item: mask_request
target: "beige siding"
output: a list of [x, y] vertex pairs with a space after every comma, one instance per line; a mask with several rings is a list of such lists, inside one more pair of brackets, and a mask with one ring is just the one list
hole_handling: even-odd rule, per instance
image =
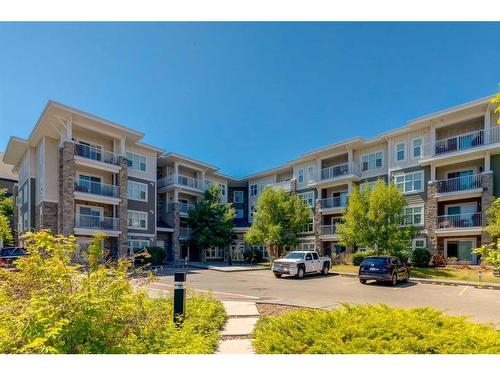
[[[309, 181], [308, 170], [309, 166], [313, 168], [313, 180], [318, 182], [320, 174], [318, 170], [318, 165], [316, 161], [308, 161], [310, 162], [297, 164], [293, 166], [293, 175], [296, 181], [296, 189], [299, 190], [307, 188], [308, 184], [314, 181]], [[298, 170], [304, 170], [304, 181], [301, 183], [299, 183], [298, 176]]]
[[[389, 163], [389, 167], [391, 170], [395, 170], [407, 168], [419, 165], [418, 164], [418, 159], [413, 157], [413, 140], [420, 138], [422, 139], [422, 153], [423, 151], [423, 146], [430, 143], [430, 126], [429, 128], [418, 130], [419, 131], [410, 132], [396, 136], [390, 138], [389, 154], [388, 157]], [[401, 143], [405, 145], [405, 159], [401, 161], [397, 161], [397, 154], [396, 156], [397, 145]]]
[[104, 136], [100, 134], [91, 132], [88, 130], [80, 129], [76, 127], [73, 130], [73, 138], [75, 142], [82, 141], [96, 145], [100, 145], [104, 150], [113, 152], [113, 139], [109, 137]]
[[126, 144], [126, 151], [142, 155], [146, 157], [147, 161], [146, 171], [142, 172], [136, 169], [128, 168], [128, 175], [134, 177], [150, 181], [156, 181], [156, 172], [157, 174], [156, 165], [156, 152], [141, 147], [136, 145]]
[[452, 172], [459, 171], [469, 169], [474, 169], [476, 173], [480, 173], [480, 168], [484, 168], [484, 159], [479, 159], [448, 165], [441, 167], [436, 168], [436, 177], [438, 180], [447, 179], [447, 173]]
[[58, 140], [51, 138], [45, 137], [45, 161], [44, 165], [45, 175], [45, 182], [44, 186], [43, 199], [49, 201], [58, 201], [59, 197], [59, 144]]
[[[361, 172], [361, 179], [376, 177], [377, 176], [386, 175], [388, 170], [387, 153], [387, 146], [385, 142], [372, 146], [358, 149], [354, 150], [353, 154], [354, 162], [358, 165]], [[383, 155], [382, 168], [362, 172], [361, 169], [362, 167], [361, 162], [362, 156], [368, 154], [372, 153], [382, 151]]]

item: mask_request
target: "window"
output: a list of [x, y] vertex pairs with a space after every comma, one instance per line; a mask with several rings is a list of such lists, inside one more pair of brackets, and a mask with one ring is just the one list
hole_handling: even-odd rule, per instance
[[242, 191], [234, 191], [233, 194], [233, 199], [234, 203], [244, 203], [244, 192]]
[[242, 209], [236, 209], [235, 212], [235, 218], [238, 219], [243, 219], [244, 217], [244, 210]]
[[250, 195], [252, 196], [256, 196], [257, 194], [257, 184], [252, 184], [250, 187]]
[[144, 172], [146, 171], [146, 157], [142, 155], [137, 154], [130, 152], [126, 152], [128, 167], [139, 171]]
[[312, 208], [314, 205], [314, 191], [307, 191], [309, 192], [299, 193], [298, 195], [301, 200], [305, 202], [308, 206]]
[[419, 172], [414, 172], [401, 175], [395, 176], [395, 182], [397, 187], [401, 192], [405, 193], [414, 192], [418, 192], [423, 190], [423, 171], [417, 171]]
[[376, 181], [366, 181], [360, 184], [360, 191], [364, 192], [369, 190], [373, 189], [376, 183]]
[[298, 177], [298, 183], [303, 183], [304, 181], [304, 171], [303, 169], [299, 169], [297, 173]]
[[314, 232], [314, 223], [312, 217], [305, 226], [302, 231], [302, 233], [309, 233]]
[[313, 253], [312, 255], [314, 260], [318, 260], [319, 258], [319, 257], [317, 253]]
[[141, 250], [144, 248], [149, 246], [150, 245], [150, 241], [148, 240], [133, 240], [129, 239], [128, 241], [128, 245], [129, 249], [135, 252], [136, 251]]
[[147, 194], [148, 186], [145, 184], [132, 181], [128, 181], [127, 189], [128, 199], [139, 201], [147, 201]]
[[422, 154], [423, 140], [422, 138], [417, 138], [412, 140], [412, 147], [413, 151], [412, 156], [415, 160], [416, 159], [420, 158]]
[[221, 193], [221, 196], [224, 197], [226, 196], [226, 185], [224, 184], [219, 184], [220, 189]]
[[408, 251], [412, 251], [416, 249], [422, 249], [426, 248], [426, 238], [416, 238], [409, 242], [407, 249]]
[[405, 160], [405, 144], [403, 143], [396, 145], [396, 159], [397, 161], [401, 161]]
[[297, 246], [297, 250], [306, 251], [314, 251], [315, 249], [315, 244], [313, 243], [302, 243]]
[[314, 182], [314, 167], [310, 166], [309, 166], [307, 170], [308, 172], [308, 181], [309, 183]]
[[413, 207], [405, 207], [404, 212], [404, 224], [407, 225], [423, 225], [423, 206], [415, 206]]
[[253, 216], [255, 211], [255, 207], [253, 206], [251, 206], [250, 211], [250, 216], [254, 217]]
[[373, 153], [362, 156], [362, 171], [366, 171], [370, 170], [379, 169], [383, 167], [383, 151]]
[[134, 211], [128, 211], [128, 228], [135, 229], [147, 229], [147, 214], [146, 212]]

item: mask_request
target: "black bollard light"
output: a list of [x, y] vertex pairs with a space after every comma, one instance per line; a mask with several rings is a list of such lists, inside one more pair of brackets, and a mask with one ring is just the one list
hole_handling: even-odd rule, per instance
[[185, 290], [186, 272], [175, 272], [174, 277], [174, 293], [173, 316], [174, 322], [178, 328], [181, 326], [185, 316], [185, 305], [186, 301], [185, 294]]

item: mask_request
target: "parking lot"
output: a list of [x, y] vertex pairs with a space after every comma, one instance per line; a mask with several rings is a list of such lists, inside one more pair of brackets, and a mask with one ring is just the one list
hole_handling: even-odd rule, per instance
[[[382, 303], [393, 306], [405, 307], [429, 306], [442, 310], [451, 315], [468, 315], [471, 319], [481, 322], [491, 322], [500, 327], [500, 291], [464, 286], [454, 286], [413, 283], [402, 283], [395, 287], [374, 283], [360, 284], [357, 278], [344, 277], [336, 275], [321, 276], [312, 275], [300, 280], [291, 278], [276, 279], [271, 271], [221, 272], [211, 270], [189, 269], [187, 276], [187, 287], [200, 291], [213, 292], [216, 297], [222, 300], [253, 300], [257, 302], [288, 304], [330, 309], [338, 306], [343, 303], [369, 304]], [[173, 287], [173, 269], [167, 269], [157, 282], [150, 285], [151, 290], [168, 291]]]

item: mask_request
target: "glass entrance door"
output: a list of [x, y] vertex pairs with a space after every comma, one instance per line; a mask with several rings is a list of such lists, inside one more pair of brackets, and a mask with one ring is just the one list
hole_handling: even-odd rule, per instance
[[458, 259], [459, 261], [472, 262], [473, 258], [472, 254], [473, 246], [473, 241], [471, 240], [461, 240], [463, 241], [459, 241], [458, 250]]

